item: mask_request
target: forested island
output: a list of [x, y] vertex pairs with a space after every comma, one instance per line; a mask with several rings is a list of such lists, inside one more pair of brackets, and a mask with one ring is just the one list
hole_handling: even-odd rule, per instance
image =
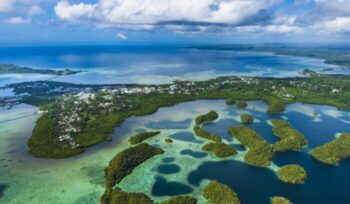
[[321, 162], [328, 165], [336, 165], [342, 160], [350, 157], [350, 133], [343, 133], [340, 137], [332, 141], [321, 146], [315, 148], [310, 151], [310, 153], [312, 157]]
[[273, 150], [276, 152], [284, 152], [292, 150], [297, 151], [299, 151], [303, 149], [308, 143], [308, 142], [304, 135], [298, 131], [293, 128], [292, 127], [289, 123], [290, 122], [283, 120], [279, 119], [275, 119], [271, 121], [273, 126], [273, 130], [272, 130], [274, 135], [280, 138], [280, 141], [276, 142], [273, 146]]
[[249, 164], [256, 166], [265, 167], [269, 166], [271, 162], [273, 157], [273, 153], [271, 145], [264, 140], [259, 134], [250, 128], [246, 126], [240, 125], [242, 126], [235, 126], [228, 129], [229, 133], [235, 138], [243, 145], [250, 149], [248, 151], [244, 158], [245, 161]]
[[271, 198], [271, 204], [292, 204], [292, 202], [286, 198], [279, 196], [273, 196], [275, 197]]
[[37, 74], [56, 75], [70, 75], [75, 74], [81, 72], [68, 69], [64, 69], [60, 70], [61, 69], [56, 70], [52, 69], [37, 69], [26, 67], [19, 66], [10, 64], [0, 64], [0, 74]]
[[307, 174], [305, 170], [302, 166], [294, 164], [289, 164], [291, 165], [286, 165], [282, 167], [277, 171], [277, 175], [278, 179], [285, 183], [294, 184], [303, 184], [305, 181], [307, 177]]
[[[154, 113], [159, 107], [169, 106], [182, 102], [203, 99], [227, 99], [227, 103], [234, 104], [240, 107], [244, 107], [247, 100], [264, 100], [269, 106], [267, 112], [271, 114], [282, 112], [287, 104], [295, 102], [300, 102], [312, 104], [321, 104], [335, 106], [340, 109], [350, 109], [350, 77], [343, 75], [317, 75], [301, 78], [268, 78], [232, 76], [228, 77], [221, 77], [206, 81], [176, 81], [172, 84], [154, 85], [81, 85], [47, 81], [27, 82], [6, 86], [13, 89], [16, 94], [28, 93], [14, 99], [1, 99], [0, 104], [14, 103], [25, 103], [39, 106], [45, 112], [37, 122], [28, 144], [30, 153], [39, 157], [46, 157], [59, 158], [71, 156], [81, 153], [87, 148], [100, 142], [110, 140], [113, 130], [128, 117], [135, 115], [142, 115]], [[194, 129], [197, 134], [205, 137], [209, 135], [214, 141], [219, 142], [221, 138], [207, 133], [199, 126]]]

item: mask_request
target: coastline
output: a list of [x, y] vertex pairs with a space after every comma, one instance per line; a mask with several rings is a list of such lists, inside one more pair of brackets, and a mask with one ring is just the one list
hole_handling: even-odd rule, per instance
[[[313, 83], [319, 83], [320, 79], [323, 83], [331, 83], [341, 81], [350, 84], [350, 78], [346, 76], [321, 75], [303, 79], [297, 78], [280, 79], [268, 78], [259, 78], [221, 77], [213, 80], [198, 82], [176, 82], [172, 85], [150, 86], [146, 85], [142, 86], [135, 85], [131, 87], [113, 88], [104, 87], [91, 92], [84, 91], [73, 94], [67, 94], [63, 95], [63, 100], [59, 94], [56, 102], [55, 100], [42, 107], [48, 111], [38, 120], [33, 132], [32, 136], [28, 143], [31, 154], [40, 157], [63, 158], [80, 154], [90, 147], [101, 142], [111, 140], [112, 131], [125, 120], [129, 117], [134, 116], [147, 115], [155, 112], [161, 107], [171, 106], [181, 102], [205, 99], [255, 100], [262, 100], [269, 105], [268, 114], [277, 114], [283, 112], [287, 104], [297, 102], [309, 104], [331, 105], [341, 109], [350, 109], [350, 104], [346, 102], [349, 97], [346, 90], [350, 88], [350, 85], [343, 87], [341, 93], [333, 93], [336, 87], [330, 87], [322, 91], [322, 88], [314, 90]], [[76, 129], [76, 133], [58, 133], [68, 135], [60, 137], [62, 142], [57, 142], [57, 130], [55, 130], [60, 117], [71, 117], [70, 112], [76, 114], [76, 120], [87, 121], [76, 127], [74, 120], [72, 124], [67, 124], [67, 127]], [[94, 112], [96, 108], [92, 107], [80, 111], [78, 107], [83, 107], [87, 104], [95, 104], [100, 107], [98, 112]], [[290, 85], [296, 83], [304, 84], [301, 93], [297, 90], [301, 89]], [[57, 107], [67, 105], [73, 102], [77, 105], [68, 105], [69, 109], [62, 109]], [[310, 92], [304, 93], [307, 90], [304, 85], [310, 83]], [[117, 90], [125, 90], [127, 94], [120, 94]], [[338, 98], [329, 98], [329, 94], [335, 94]], [[284, 94], [280, 95], [276, 90], [280, 89]], [[67, 115], [60, 116], [54, 113], [62, 113]], [[290, 91], [285, 91], [287, 83]], [[129, 92], [133, 90], [137, 90], [135, 93]], [[229, 84], [225, 83], [232, 80]], [[60, 130], [65, 128], [61, 126]], [[36, 96], [40, 98], [44, 96]], [[112, 99], [116, 97], [118, 100]]]

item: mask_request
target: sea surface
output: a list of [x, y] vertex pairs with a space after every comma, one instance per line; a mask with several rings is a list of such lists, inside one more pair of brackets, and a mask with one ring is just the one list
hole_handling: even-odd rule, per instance
[[[337, 204], [350, 203], [350, 159], [345, 160], [338, 166], [326, 166], [312, 159], [308, 153], [313, 148], [335, 139], [342, 132], [350, 132], [350, 113], [329, 106], [309, 105], [297, 103], [289, 104], [284, 113], [275, 115], [266, 114], [267, 105], [260, 101], [250, 101], [247, 109], [242, 110], [225, 104], [224, 100], [202, 100], [182, 103], [170, 107], [162, 108], [152, 115], [130, 118], [114, 131], [113, 141], [100, 144], [88, 149], [84, 154], [64, 159], [49, 159], [35, 158], [28, 154], [27, 142], [37, 119], [41, 114], [36, 107], [24, 104], [15, 105], [12, 109], [0, 108], [0, 203], [13, 204], [31, 203], [35, 204], [48, 203], [82, 204], [98, 202], [104, 190], [104, 169], [116, 154], [129, 146], [128, 137], [138, 132], [146, 130], [152, 131], [160, 130], [162, 134], [147, 141], [153, 145], [165, 149], [165, 154], [153, 158], [142, 164], [118, 186], [126, 191], [143, 192], [156, 201], [160, 201], [172, 195], [181, 194], [193, 194], [202, 204], [201, 191], [210, 179], [215, 179], [232, 187], [238, 194], [243, 203], [269, 203], [269, 197], [276, 195], [284, 196], [296, 203], [327, 203]], [[152, 84], [169, 83], [176, 79], [203, 80], [225, 75], [237, 75], [271, 77], [280, 77], [299, 76], [302, 70], [309, 69], [324, 73], [349, 73], [338, 66], [325, 64], [322, 59], [284, 56], [261, 52], [211, 51], [189, 49], [177, 46], [128, 46], [106, 45], [78, 45], [76, 46], [42, 46], [0, 47], [0, 63], [8, 63], [36, 68], [53, 69], [73, 69], [82, 70], [79, 74], [59, 77], [39, 74], [12, 74], [0, 75], [0, 87], [9, 84], [27, 81], [48, 80], [77, 83], [101, 84], [120, 83], [148, 83]], [[252, 167], [242, 161], [247, 150], [236, 142], [227, 132], [228, 127], [239, 124], [240, 113], [251, 113], [256, 121], [250, 126], [265, 138], [271, 144], [278, 140], [272, 133], [269, 119], [280, 118], [286, 119], [309, 139], [309, 146], [301, 152], [281, 153], [275, 155], [272, 165], [267, 168]], [[220, 135], [225, 141], [238, 149], [240, 153], [223, 161], [200, 149], [207, 141], [195, 136], [192, 132], [194, 117], [210, 110], [216, 110], [220, 116], [216, 122], [205, 125], [206, 129]], [[278, 181], [275, 173], [281, 166], [293, 163], [300, 164], [306, 169], [309, 177], [304, 185], [287, 185]], [[12, 89], [0, 89], [0, 98], [13, 96]], [[165, 143], [163, 139], [170, 137], [175, 141], [171, 144]]]
[[[333, 107], [316, 105], [307, 105], [299, 103], [289, 104], [283, 114], [266, 114], [267, 105], [261, 101], [250, 101], [248, 107], [242, 110], [225, 104], [224, 100], [199, 100], [162, 108], [152, 115], [129, 118], [115, 131], [112, 142], [107, 142], [91, 148], [86, 152], [80, 155], [65, 159], [45, 159], [35, 158], [27, 154], [27, 148], [26, 144], [36, 120], [41, 114], [34, 114], [37, 108], [32, 106], [20, 104], [9, 110], [5, 109], [0, 109], [0, 195], [0, 203], [12, 204], [23, 203], [59, 203], [74, 204], [97, 203], [104, 189], [103, 181], [104, 169], [112, 158], [120, 151], [128, 147], [128, 136], [144, 130], [153, 131], [157, 130], [162, 131], [161, 135], [148, 140], [150, 144], [163, 148], [165, 153], [148, 160], [135, 169], [132, 174], [125, 178], [118, 186], [126, 191], [143, 192], [156, 201], [160, 201], [172, 195], [187, 193], [196, 196], [202, 204], [204, 200], [199, 196], [202, 189], [210, 179], [215, 179], [230, 186], [237, 192], [242, 203], [269, 203], [269, 198], [276, 195], [285, 196], [295, 203], [345, 204], [350, 202], [350, 159], [342, 161], [339, 166], [327, 166], [311, 158], [308, 152], [313, 148], [335, 139], [342, 132], [350, 132], [350, 112], [340, 111]], [[288, 120], [292, 126], [304, 134], [309, 141], [309, 146], [300, 152], [280, 153], [275, 154], [273, 164], [267, 168], [260, 168], [247, 165], [242, 161], [247, 150], [226, 133], [228, 127], [239, 124], [239, 115], [243, 113], [249, 113], [255, 118], [255, 122], [249, 125], [270, 143], [274, 143], [278, 140], [272, 133], [272, 128], [269, 121], [274, 118], [282, 118]], [[238, 149], [240, 154], [224, 159], [219, 159], [210, 154], [201, 150], [202, 145], [209, 141], [196, 137], [192, 132], [194, 117], [210, 110], [218, 111], [219, 117], [214, 123], [206, 124], [204, 128], [221, 136], [225, 141]], [[275, 173], [277, 169], [286, 164], [301, 164], [309, 174], [304, 185], [290, 185], [280, 182], [277, 178]], [[172, 144], [164, 143], [165, 137], [174, 139]]]
[[50, 80], [77, 83], [92, 83], [96, 84], [117, 83], [150, 83], [154, 84], [167, 83], [171, 82], [176, 79], [203, 80], [225, 75], [242, 75], [249, 76], [278, 77], [299, 76], [301, 71], [305, 69], [309, 69], [326, 73], [350, 73], [350, 71], [334, 65], [324, 64], [322, 59], [276, 55], [272, 53], [262, 52], [251, 52], [208, 50], [200, 50], [187, 48], [179, 46], [133, 46], [111, 45], [89, 45], [59, 46], [44, 46], [0, 47], [0, 63], [8, 63], [36, 68], [55, 69], [74, 69], [84, 71], [76, 75], [56, 77], [38, 74], [24, 75], [0, 75], [0, 85], [25, 81], [44, 80]]

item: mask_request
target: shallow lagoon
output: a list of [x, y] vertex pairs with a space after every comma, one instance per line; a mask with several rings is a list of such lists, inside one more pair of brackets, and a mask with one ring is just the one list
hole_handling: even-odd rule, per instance
[[[298, 76], [299, 72], [305, 69], [311, 69], [319, 71], [333, 69], [330, 73], [345, 73], [349, 74], [349, 70], [342, 70], [339, 66], [324, 64], [324, 60], [311, 58], [276, 55], [271, 53], [257, 52], [222, 51], [216, 50], [212, 51], [206, 50], [187, 49], [176, 46], [127, 46], [105, 45], [80, 45], [75, 46], [66, 46], [0, 47], [0, 63], [10, 63], [37, 68], [58, 69], [76, 69], [84, 71], [75, 75], [68, 75], [55, 78], [52, 80], [65, 82], [102, 84], [107, 83], [168, 83], [179, 77], [190, 80], [204, 80], [218, 76], [233, 75], [259, 76], [268, 77], [274, 76], [279, 77]], [[20, 82], [22, 80], [31, 81], [48, 79], [53, 76], [33, 75], [28, 75], [21, 77], [11, 75], [3, 76], [0, 75], [0, 84]]]
[[[114, 141], [95, 146], [83, 154], [75, 157], [59, 160], [34, 158], [27, 154], [26, 142], [35, 122], [39, 115], [33, 115], [37, 108], [25, 105], [20, 105], [10, 110], [0, 110], [0, 137], [2, 141], [0, 145], [0, 194], [3, 194], [0, 203], [81, 203], [97, 203], [104, 189], [103, 184], [103, 169], [117, 152], [128, 146], [127, 136], [143, 130], [158, 130], [163, 131], [161, 135], [147, 141], [152, 144], [164, 148], [165, 154], [153, 158], [142, 164], [129, 176], [118, 185], [125, 190], [144, 192], [155, 200], [161, 200], [170, 195], [183, 193], [200, 194], [201, 189], [209, 179], [216, 179], [230, 186], [235, 189], [243, 203], [268, 203], [271, 195], [282, 195], [297, 203], [343, 203], [350, 202], [348, 191], [350, 187], [350, 160], [344, 160], [340, 166], [330, 167], [313, 160], [307, 153], [311, 148], [332, 140], [338, 132], [350, 132], [350, 112], [339, 111], [332, 107], [326, 106], [295, 104], [288, 105], [285, 113], [276, 115], [269, 115], [264, 112], [267, 107], [263, 102], [257, 101], [249, 102], [248, 108], [244, 110], [238, 110], [233, 106], [226, 106], [223, 100], [202, 100], [178, 104], [172, 107], [161, 108], [157, 113], [147, 116], [129, 118], [115, 131]], [[258, 168], [247, 165], [242, 162], [245, 149], [230, 137], [226, 131], [229, 126], [240, 124], [237, 118], [242, 113], [251, 113], [257, 120], [250, 126], [271, 143], [277, 140], [272, 134], [268, 119], [286, 117], [294, 127], [306, 135], [310, 144], [303, 152], [285, 153], [276, 154], [273, 165], [268, 168]], [[239, 154], [223, 160], [215, 158], [212, 154], [203, 152], [201, 148], [206, 141], [192, 135], [192, 119], [197, 115], [212, 109], [217, 111], [220, 117], [216, 122], [204, 125], [206, 129], [223, 136], [225, 142], [235, 146], [239, 150]], [[277, 180], [275, 172], [278, 167], [290, 163], [298, 163], [305, 167], [309, 177], [304, 185], [293, 186], [284, 184]], [[164, 139], [169, 137], [173, 139], [173, 144], [165, 143]], [[17, 118], [20, 113], [23, 117]]]

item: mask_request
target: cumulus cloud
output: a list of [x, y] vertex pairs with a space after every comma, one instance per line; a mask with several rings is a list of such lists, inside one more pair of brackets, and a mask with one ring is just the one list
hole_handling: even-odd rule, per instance
[[87, 4], [83, 3], [75, 4], [71, 4], [67, 1], [60, 1], [54, 8], [55, 14], [61, 19], [66, 21], [73, 22], [79, 21], [84, 19], [91, 18], [94, 14], [95, 9], [97, 5], [93, 4]]
[[258, 20], [263, 16], [263, 21], [269, 16], [265, 10], [279, 2], [278, 0], [192, 0], [150, 0], [146, 1], [142, 0], [100, 0], [94, 4], [83, 3], [71, 4], [66, 1], [59, 1], [55, 8], [56, 15], [62, 20], [74, 22], [87, 17], [92, 18], [101, 25], [108, 27], [122, 26], [125, 25], [143, 26], [147, 25], [172, 24], [180, 22], [183, 24], [192, 24], [197, 23], [238, 25], [252, 20], [252, 18]]
[[278, 34], [295, 33], [314, 32], [331, 33], [329, 32], [348, 33], [348, 19], [350, 16], [350, 0], [322, 0], [294, 1], [294, 6], [288, 5], [287, 9], [277, 7], [285, 1], [277, 0], [146, 0], [98, 0], [94, 3], [87, 3], [76, 1], [78, 3], [72, 3], [67, 0], [61, 0], [56, 5], [54, 9], [56, 16], [61, 20], [70, 23], [81, 23], [86, 22], [91, 23], [100, 28], [119, 28], [137, 30], [163, 30], [181, 33], [192, 32], [250, 32], [255, 33], [262, 32]]

